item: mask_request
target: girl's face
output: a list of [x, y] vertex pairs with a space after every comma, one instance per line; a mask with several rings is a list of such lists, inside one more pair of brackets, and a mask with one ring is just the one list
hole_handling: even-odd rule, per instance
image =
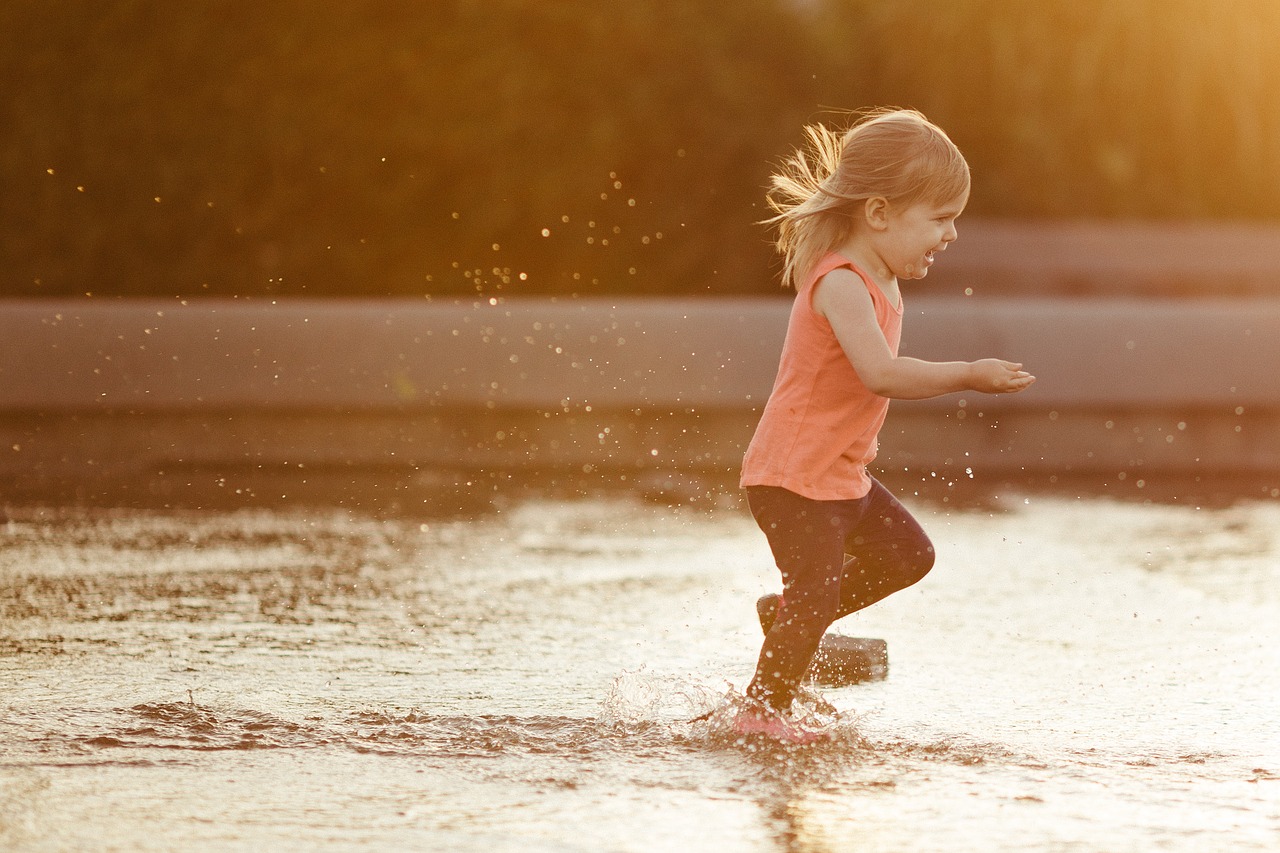
[[881, 258], [898, 279], [923, 279], [934, 262], [936, 253], [944, 250], [949, 243], [957, 239], [956, 220], [967, 204], [968, 192], [947, 202], [923, 201], [896, 208], [890, 204], [885, 212], [884, 227], [879, 236]]

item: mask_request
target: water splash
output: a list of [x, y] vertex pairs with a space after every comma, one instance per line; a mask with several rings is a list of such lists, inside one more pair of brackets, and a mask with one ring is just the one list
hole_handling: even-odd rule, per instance
[[638, 669], [624, 672], [615, 678], [602, 702], [599, 719], [605, 725], [621, 728], [633, 727], [641, 725], [691, 721], [698, 718], [704, 718], [722, 708], [731, 700], [732, 688], [728, 685], [718, 688], [704, 682], [685, 677], [655, 675], [642, 666]]
[[[734, 719], [749, 700], [733, 686], [726, 683], [717, 686], [689, 676], [657, 675], [642, 668], [626, 671], [614, 679], [601, 707], [600, 722], [616, 731], [636, 732], [661, 726], [675, 739], [714, 749], [770, 750], [787, 747], [763, 737], [741, 735], [734, 730]], [[842, 713], [815, 691], [803, 686], [792, 703], [790, 714], [800, 726], [825, 736], [819, 748], [843, 751], [866, 749], [870, 746], [857, 730], [854, 716]]]

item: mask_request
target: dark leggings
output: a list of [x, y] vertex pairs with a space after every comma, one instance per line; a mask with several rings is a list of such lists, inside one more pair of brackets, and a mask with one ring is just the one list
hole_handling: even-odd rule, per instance
[[747, 489], [748, 503], [755, 520], [766, 535], [783, 580], [783, 597], [776, 617], [765, 638], [753, 680], [746, 694], [782, 711], [788, 708], [825, 631], [832, 623], [922, 579], [934, 565], [934, 549], [925, 532], [905, 508], [880, 483], [873, 481], [871, 491], [862, 499], [823, 501], [809, 499], [782, 488], [756, 485]]

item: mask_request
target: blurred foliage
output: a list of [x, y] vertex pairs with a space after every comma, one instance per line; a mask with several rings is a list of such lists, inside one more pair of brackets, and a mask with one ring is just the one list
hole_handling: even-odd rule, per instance
[[800, 140], [800, 126], [838, 109], [888, 103], [918, 107], [948, 129], [970, 158], [976, 177], [970, 215], [1034, 217], [1263, 218], [1280, 216], [1280, 75], [1272, 46], [1280, 34], [1280, 6], [1268, 0], [952, 0], [626, 0], [354, 0], [332, 5], [303, 0], [12, 0], [0, 6], [0, 218], [0, 295], [353, 295], [775, 292], [778, 266], [759, 221], [770, 168]]

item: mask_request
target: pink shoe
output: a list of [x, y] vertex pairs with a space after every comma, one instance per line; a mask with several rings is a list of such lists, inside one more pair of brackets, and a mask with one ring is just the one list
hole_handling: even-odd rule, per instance
[[734, 733], [743, 736], [760, 735], [784, 743], [795, 745], [808, 745], [827, 739], [827, 734], [806, 728], [796, 721], [770, 709], [755, 706], [742, 708], [736, 716], [732, 725]]

